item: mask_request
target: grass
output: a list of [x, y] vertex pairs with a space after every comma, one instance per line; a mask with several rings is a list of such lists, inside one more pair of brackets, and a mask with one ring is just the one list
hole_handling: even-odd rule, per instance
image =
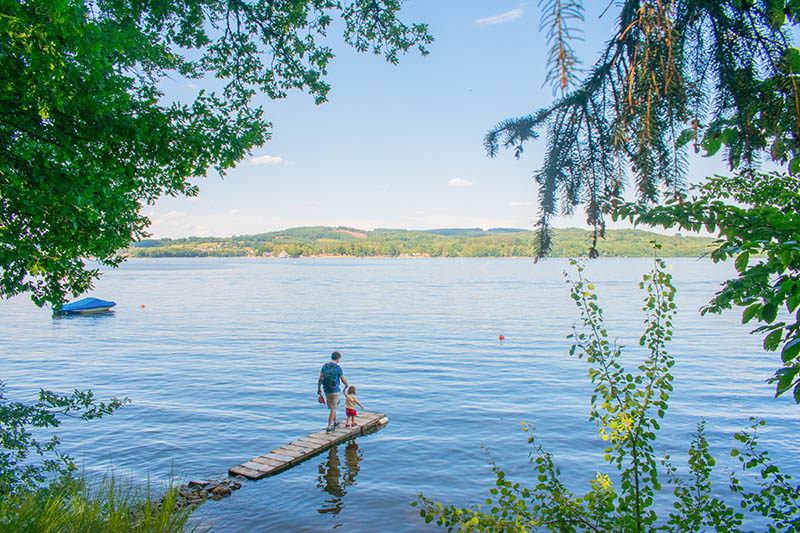
[[199, 526], [190, 517], [193, 509], [189, 507], [180, 508], [176, 505], [177, 489], [170, 484], [162, 494], [155, 494], [151, 489], [149, 481], [145, 486], [117, 479], [112, 475], [107, 475], [101, 480], [90, 482], [85, 479], [68, 478], [55, 482], [48, 487], [30, 492], [20, 492], [0, 497], [0, 531], [48, 533], [65, 532], [157, 532], [161, 533], [207, 531]]

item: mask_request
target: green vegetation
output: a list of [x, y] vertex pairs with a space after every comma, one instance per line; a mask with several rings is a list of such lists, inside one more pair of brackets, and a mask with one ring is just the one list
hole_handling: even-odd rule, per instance
[[[776, 385], [776, 396], [792, 390], [796, 402], [800, 404], [800, 214], [800, 178], [791, 175], [751, 173], [730, 178], [717, 176], [694, 188], [695, 196], [668, 203], [664, 206], [649, 208], [634, 204], [615, 205], [614, 217], [626, 217], [635, 222], [651, 226], [676, 227], [694, 230], [704, 227], [711, 231], [718, 230], [720, 237], [711, 256], [715, 262], [734, 257], [739, 277], [727, 281], [703, 311], [718, 313], [735, 305], [743, 308], [742, 323], [748, 323], [754, 319], [763, 324], [754, 331], [764, 334], [764, 350], [775, 351], [781, 346], [781, 366], [772, 378]], [[760, 260], [750, 261], [756, 254]]]
[[[716, 262], [734, 258], [739, 277], [729, 280], [704, 310], [718, 313], [735, 305], [743, 307], [743, 324], [755, 319], [764, 323], [753, 332], [763, 333], [766, 351], [781, 349], [781, 366], [774, 375], [777, 396], [791, 390], [800, 405], [800, 192], [800, 51], [791, 42], [800, 19], [800, 3], [796, 0], [626, 0], [620, 3], [617, 31], [583, 81], [578, 80], [578, 60], [568, 42], [583, 21], [583, 0], [540, 0], [545, 16], [542, 23], [551, 44], [548, 79], [561, 89], [562, 97], [534, 114], [501, 122], [485, 136], [485, 147], [491, 157], [504, 147], [520, 158], [525, 144], [537, 138], [540, 130], [547, 128], [547, 150], [542, 168], [534, 175], [540, 186], [541, 216], [539, 220], [536, 245], [538, 256], [554, 250], [550, 221], [562, 204], [566, 213], [585, 203], [587, 220], [595, 229], [588, 256], [597, 255], [598, 237], [605, 234], [605, 217], [628, 218], [638, 224], [696, 231], [702, 228], [718, 235], [712, 257]], [[715, 176], [687, 192], [683, 182], [688, 170], [687, 155], [690, 148], [707, 156], [723, 153], [734, 176]], [[639, 197], [635, 203], [622, 201], [626, 169], [631, 168]], [[759, 171], [760, 162], [766, 158], [784, 170], [769, 174]], [[754, 254], [766, 259], [750, 261]]]
[[4, 384], [0, 381], [0, 501], [7, 495], [36, 488], [49, 477], [69, 475], [76, 469], [72, 458], [59, 450], [60, 440], [54, 435], [44, 442], [40, 442], [31, 430], [37, 428], [55, 428], [60, 425], [62, 417], [78, 418], [87, 421], [111, 414], [130, 400], [113, 398], [108, 402], [97, 402], [91, 391], [83, 392], [76, 390], [70, 395], [61, 395], [40, 389], [38, 402], [30, 403], [11, 401], [6, 397]]
[[[333, 53], [327, 33], [335, 27], [355, 50], [382, 55], [389, 63], [397, 63], [398, 55], [416, 47], [423, 55], [432, 39], [424, 24], [405, 25], [397, 17], [403, 0], [294, 0], [290, 2], [227, 0], [155, 0], [149, 1], [25, 0], [0, 2], [0, 162], [0, 298], [28, 292], [37, 305], [62, 303], [67, 293], [77, 295], [89, 289], [99, 270], [86, 267], [85, 257], [94, 257], [104, 265], [117, 266], [116, 251], [145, 236], [149, 221], [140, 210], [163, 195], [197, 195], [197, 180], [213, 168], [221, 174], [269, 139], [271, 125], [262, 108], [264, 100], [284, 98], [293, 89], [308, 92], [318, 104], [324, 102], [330, 88], [325, 79]], [[166, 79], [187, 81], [206, 78], [219, 81], [220, 92], [200, 91], [186, 102], [165, 102], [161, 83]]]
[[[534, 257], [536, 250], [536, 233], [524, 230], [504, 228], [485, 230], [477, 229], [441, 229], [422, 231], [383, 229], [367, 231], [350, 228], [306, 227], [249, 236], [239, 236], [228, 238], [196, 238], [145, 240], [134, 244], [127, 252], [130, 257], [231, 257], [252, 255], [259, 256], [277, 256], [283, 252], [293, 257], [326, 255], [367, 257], [372, 256], [489, 257]], [[609, 257], [648, 257], [651, 253], [651, 242], [655, 237], [662, 244], [665, 256], [674, 257], [699, 257], [711, 251], [712, 239], [698, 237], [664, 236], [638, 230], [609, 230], [601, 248], [602, 255]], [[592, 237], [592, 232], [578, 229], [555, 230], [553, 255], [560, 257], [575, 257], [584, 252]]]
[[[666, 349], [673, 332], [675, 289], [662, 261], [657, 259], [653, 270], [643, 277], [645, 326], [639, 344], [649, 353], [634, 372], [627, 371], [621, 363], [622, 351], [603, 326], [604, 312], [597, 302], [594, 285], [584, 278], [582, 266], [578, 265], [578, 278], [572, 282], [571, 296], [580, 310], [582, 327], [574, 329], [570, 351], [591, 365], [587, 375], [594, 385], [589, 418], [597, 424], [599, 438], [608, 443], [604, 456], [608, 472], [588, 471], [589, 491], [577, 496], [562, 482], [553, 455], [539, 445], [532, 425], [524, 428], [534, 449], [530, 457], [537, 483], [530, 487], [508, 479], [502, 468], [494, 463], [496, 481], [483, 505], [467, 508], [442, 505], [421, 494], [413, 505], [421, 505], [420, 515], [428, 522], [463, 531], [524, 532], [541, 530], [564, 532], [668, 532], [677, 533], [706, 531], [740, 532], [745, 519], [744, 513], [736, 511], [712, 491], [711, 474], [715, 463], [704, 435], [704, 423], [700, 422], [688, 450], [688, 478], [682, 478], [668, 456], [659, 459], [655, 451], [655, 444], [673, 387], [670, 371], [675, 361]], [[746, 475], [746, 483], [731, 473], [731, 492], [740, 496], [743, 508], [769, 521], [769, 531], [793, 530], [800, 516], [800, 488], [770, 460], [768, 454], [757, 450], [757, 430], [764, 422], [755, 421], [750, 429], [734, 436], [743, 448], [733, 450], [731, 455], [738, 458]], [[673, 501], [668, 515], [659, 517], [653, 506], [663, 481], [672, 486]], [[751, 491], [754, 476], [758, 485], [756, 493]]]
[[151, 491], [149, 484], [141, 486], [128, 482], [120, 482], [110, 475], [100, 482], [91, 483], [85, 479], [64, 478], [46, 488], [12, 494], [0, 500], [0, 530], [20, 533], [59, 532], [82, 533], [111, 532], [166, 533], [207, 530], [197, 526], [190, 518], [193, 508], [177, 506], [177, 489], [168, 486], [161, 496]]
[[539, 253], [546, 254], [551, 246], [550, 221], [560, 213], [570, 213], [579, 205], [585, 206], [588, 223], [594, 225], [598, 238], [605, 231], [604, 206], [607, 200], [623, 198], [626, 182], [633, 184], [642, 205], [678, 196], [685, 190], [689, 149], [711, 155], [722, 152], [731, 168], [757, 168], [760, 160], [768, 159], [779, 165], [789, 164], [792, 175], [800, 171], [800, 50], [792, 46], [795, 25], [800, 21], [800, 4], [795, 0], [625, 0], [608, 4], [604, 16], [617, 19], [617, 28], [592, 67], [584, 71], [570, 45], [584, 23], [583, 0], [539, 0], [544, 14], [541, 24], [551, 45], [546, 80], [553, 82], [560, 95], [551, 105], [526, 115], [502, 121], [487, 133], [484, 144], [490, 157], [507, 148], [520, 158], [526, 145], [546, 132], [545, 160], [534, 176], [539, 186], [540, 216], [538, 223]]
[[160, 496], [152, 493], [149, 484], [143, 487], [128, 482], [119, 483], [112, 475], [97, 483], [74, 477], [76, 469], [73, 458], [59, 450], [60, 440], [55, 434], [44, 442], [35, 437], [36, 430], [59, 427], [64, 417], [92, 420], [112, 413], [129, 401], [113, 398], [108, 402], [97, 402], [91, 392], [74, 391], [69, 395], [60, 395], [40, 389], [38, 402], [30, 403], [11, 401], [5, 396], [4, 385], [0, 381], [0, 530], [20, 532], [62, 531], [94, 533], [99, 531], [176, 532], [197, 529], [188, 521], [193, 508], [177, 506], [177, 490], [170, 486]]
[[[27, 292], [36, 305], [58, 304], [91, 288], [100, 271], [85, 264], [88, 256], [107, 266], [117, 266], [122, 259], [116, 252], [145, 236], [149, 222], [141, 210], [162, 196], [197, 195], [197, 180], [213, 169], [222, 174], [270, 138], [271, 125], [259, 101], [284, 98], [293, 89], [308, 92], [318, 104], [324, 102], [330, 88], [325, 79], [333, 51], [326, 43], [332, 26], [342, 32], [344, 41], [358, 51], [375, 53], [395, 65], [400, 54], [416, 47], [423, 55], [432, 39], [424, 24], [406, 25], [397, 18], [403, 0], [299, 0], [290, 2], [226, 0], [155, 0], [151, 1], [21, 0], [0, 3], [0, 185], [0, 299]], [[58, 451], [58, 438], [39, 443], [28, 429], [58, 427], [60, 416], [98, 417], [122, 406], [120, 400], [97, 404], [90, 391], [63, 396], [42, 390], [37, 403], [8, 402], [0, 385], [0, 499], [3, 531], [173, 531], [184, 527], [161, 519], [162, 511], [131, 515], [138, 503], [117, 508], [113, 493], [95, 500], [51, 486], [50, 490], [39, 488], [52, 475], [68, 475], [75, 468], [70, 458]], [[219, 92], [200, 91], [186, 102], [164, 101], [163, 80], [187, 80], [217, 79]]]
[[[719, 312], [735, 305], [744, 307], [743, 323], [758, 319], [766, 350], [781, 350], [782, 366], [774, 376], [778, 395], [791, 389], [800, 404], [800, 195], [797, 176], [800, 172], [800, 52], [790, 42], [800, 16], [798, 0], [625, 0], [612, 6], [619, 9], [618, 30], [584, 80], [578, 80], [578, 60], [568, 41], [583, 18], [582, 0], [539, 0], [550, 46], [548, 80], [564, 92], [552, 105], [533, 114], [499, 123], [484, 139], [490, 157], [504, 147], [520, 158], [525, 144], [548, 131], [544, 166], [536, 173], [542, 210], [537, 233], [537, 254], [544, 255], [556, 248], [550, 223], [561, 205], [567, 213], [585, 203], [588, 221], [595, 229], [588, 256], [597, 255], [598, 238], [606, 232], [604, 217], [627, 218], [639, 224], [719, 233], [711, 255], [716, 262], [734, 258], [738, 277], [727, 282], [704, 311]], [[589, 492], [576, 496], [561, 482], [559, 469], [529, 428], [536, 482], [532, 487], [508, 480], [501, 467], [494, 465], [496, 480], [484, 505], [466, 508], [447, 507], [420, 494], [421, 517], [450, 529], [473, 531], [616, 531], [649, 532], [742, 531], [745, 519], [762, 519], [768, 531], [796, 531], [800, 518], [800, 487], [757, 447], [759, 420], [733, 438], [743, 446], [730, 453], [740, 461], [744, 476], [731, 475], [729, 488], [750, 516], [737, 512], [712, 490], [711, 473], [715, 463], [705, 439], [703, 421], [688, 447], [688, 469], [677, 469], [666, 456], [658, 462], [653, 447], [672, 391], [670, 368], [674, 362], [664, 349], [671, 338], [674, 289], [660, 262], [644, 281], [649, 291], [644, 304], [646, 330], [639, 341], [651, 354], [633, 373], [620, 366], [620, 348], [609, 340], [592, 287], [580, 274], [571, 291], [584, 321], [569, 352], [590, 362], [589, 376], [595, 386], [590, 417], [609, 446], [604, 457], [610, 468], [607, 473], [588, 474]], [[711, 156], [723, 150], [734, 177], [716, 176], [684, 193], [688, 148]], [[652, 507], [663, 477], [672, 488], [672, 509], [659, 516]], [[639, 201], [622, 202], [625, 168], [632, 168]], [[759, 160], [766, 157], [789, 171], [769, 174], [758, 171]]]

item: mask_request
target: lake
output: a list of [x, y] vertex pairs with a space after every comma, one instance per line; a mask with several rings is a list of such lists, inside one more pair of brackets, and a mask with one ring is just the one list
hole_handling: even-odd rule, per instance
[[[590, 390], [586, 362], [569, 356], [567, 335], [579, 316], [561, 272], [569, 268], [567, 260], [491, 259], [300, 259], [134, 259], [104, 274], [90, 295], [118, 302], [115, 313], [93, 317], [55, 318], [23, 296], [0, 302], [0, 375], [12, 400], [33, 400], [39, 387], [62, 391], [91, 388], [99, 399], [127, 395], [133, 402], [110, 417], [87, 423], [70, 420], [57, 431], [65, 447], [89, 473], [113, 472], [142, 481], [205, 479], [325, 426], [327, 412], [316, 404], [316, 378], [333, 350], [340, 350], [345, 377], [358, 387], [359, 398], [368, 410], [387, 412], [390, 423], [380, 431], [334, 448], [274, 477], [247, 483], [228, 499], [204, 504], [196, 516], [205, 524], [226, 531], [430, 531], [410, 505], [419, 491], [446, 504], [479, 504], [495, 480], [488, 461], [496, 460], [512, 479], [534, 483], [522, 421], [534, 424], [540, 441], [554, 456], [570, 489], [582, 494], [598, 470], [612, 473], [602, 461], [603, 445], [588, 419]], [[759, 337], [740, 324], [740, 310], [701, 318], [698, 311], [733, 271], [732, 265], [716, 265], [707, 260], [667, 259], [678, 290], [676, 332], [669, 351], [676, 357], [674, 392], [656, 447], [683, 465], [691, 433], [701, 419], [707, 420], [707, 435], [718, 462], [716, 483], [723, 495], [728, 469], [739, 468], [730, 455], [733, 433], [747, 426], [750, 415], [768, 419], [761, 442], [781, 464], [794, 467], [799, 450], [800, 410], [787, 398], [773, 399], [774, 387], [764, 382], [778, 366], [779, 354], [762, 352]], [[640, 279], [653, 262], [645, 259], [598, 259], [587, 264], [586, 276], [596, 284], [610, 334], [626, 347], [626, 360], [636, 361], [642, 325]]]

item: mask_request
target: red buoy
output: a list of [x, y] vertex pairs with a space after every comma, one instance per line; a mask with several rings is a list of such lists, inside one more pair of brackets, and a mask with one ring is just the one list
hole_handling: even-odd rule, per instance
[[502, 335], [499, 335], [499, 340], [502, 341], [505, 339], [504, 335], [500, 334]]

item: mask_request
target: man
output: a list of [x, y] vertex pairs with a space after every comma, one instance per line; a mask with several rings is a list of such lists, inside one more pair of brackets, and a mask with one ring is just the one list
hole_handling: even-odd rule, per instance
[[339, 401], [339, 394], [340, 390], [339, 385], [340, 380], [346, 388], [348, 384], [338, 363], [342, 356], [338, 351], [334, 351], [331, 356], [331, 361], [323, 365], [318, 381], [318, 395], [321, 395], [321, 388], [324, 389], [329, 410], [329, 417], [326, 432], [333, 432], [338, 424], [336, 418]]

